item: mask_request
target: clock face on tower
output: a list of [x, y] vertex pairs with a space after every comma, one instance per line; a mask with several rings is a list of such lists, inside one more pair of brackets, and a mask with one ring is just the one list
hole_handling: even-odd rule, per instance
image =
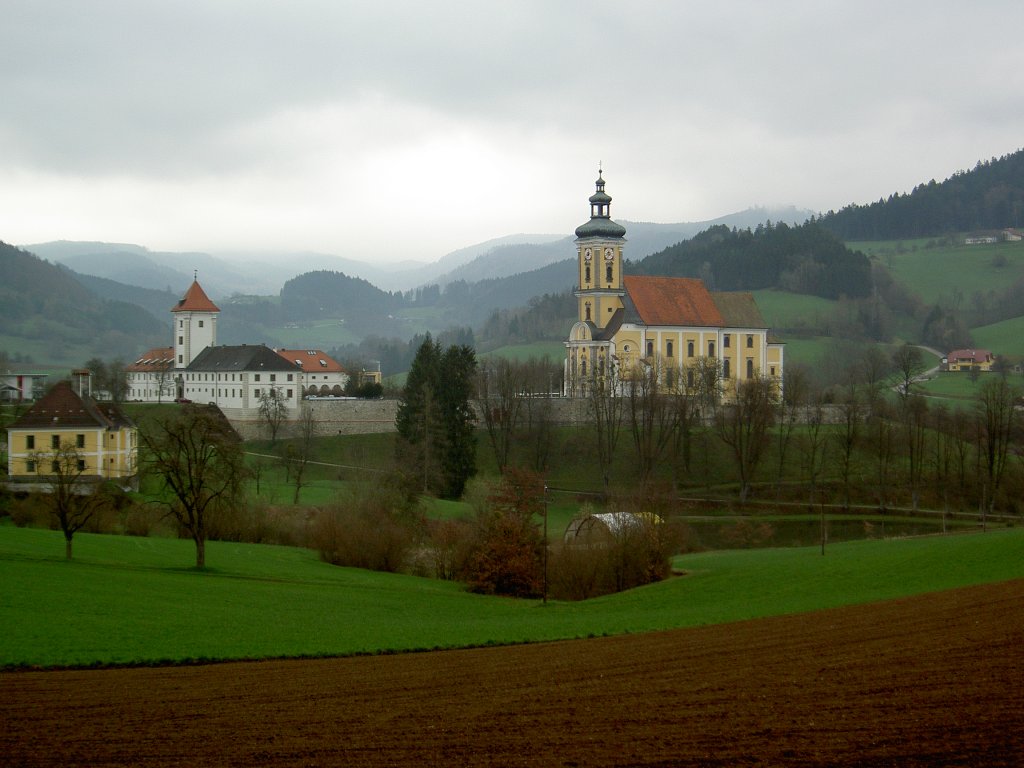
[[613, 257], [614, 253], [612, 248], [606, 248], [604, 252], [604, 256], [606, 260], [611, 260]]
[[584, 257], [587, 261], [591, 260], [592, 256], [592, 251], [590, 248], [586, 248], [584, 252]]

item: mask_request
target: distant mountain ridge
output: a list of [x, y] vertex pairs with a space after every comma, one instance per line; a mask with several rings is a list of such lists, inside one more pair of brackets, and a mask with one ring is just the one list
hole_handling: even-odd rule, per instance
[[[26, 250], [80, 273], [159, 291], [184, 292], [197, 269], [204, 288], [214, 299], [235, 295], [277, 295], [288, 280], [311, 271], [334, 271], [365, 280], [384, 291], [406, 291], [424, 285], [508, 277], [552, 264], [573, 256], [572, 235], [518, 233], [492, 239], [453, 251], [431, 264], [383, 266], [322, 253], [304, 252], [260, 253], [249, 255], [233, 251], [230, 259], [202, 252], [158, 252], [139, 245], [118, 243], [59, 241], [20, 246]], [[740, 228], [753, 228], [769, 219], [790, 222], [804, 221], [812, 212], [791, 206], [783, 208], [753, 208], [708, 221], [665, 224], [626, 221], [630, 257], [636, 259], [663, 249], [718, 223]]]

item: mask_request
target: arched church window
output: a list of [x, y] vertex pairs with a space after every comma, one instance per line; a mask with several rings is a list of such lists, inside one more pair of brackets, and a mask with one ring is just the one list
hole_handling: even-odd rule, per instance
[[712, 341], [708, 341], [708, 357], [715, 357], [715, 343]]
[[585, 358], [580, 361], [580, 368], [581, 376], [586, 376], [587, 372], [587, 362]]
[[692, 340], [687, 342], [687, 356], [692, 358], [694, 355], [694, 343]]
[[608, 264], [606, 268], [606, 281], [610, 284], [613, 279], [613, 268], [611, 264]]
[[590, 321], [591, 319], [591, 305], [588, 301], [585, 305], [585, 320]]
[[591, 269], [589, 263], [585, 268], [585, 282], [588, 283], [591, 281]]
[[668, 341], [666, 344], [666, 356], [670, 358], [674, 356], [674, 345], [672, 341]]

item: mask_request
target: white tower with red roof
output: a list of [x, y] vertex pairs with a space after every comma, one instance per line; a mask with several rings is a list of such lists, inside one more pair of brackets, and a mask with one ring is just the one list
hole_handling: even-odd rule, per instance
[[215, 346], [217, 320], [220, 310], [208, 297], [194, 276], [194, 281], [181, 299], [171, 310], [174, 321], [174, 369], [182, 369], [188, 366], [205, 348]]

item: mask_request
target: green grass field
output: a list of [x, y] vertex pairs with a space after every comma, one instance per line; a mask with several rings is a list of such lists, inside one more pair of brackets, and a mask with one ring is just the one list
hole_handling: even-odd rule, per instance
[[902, 244], [895, 242], [847, 243], [848, 247], [873, 255], [891, 270], [896, 279], [907, 285], [926, 302], [934, 304], [941, 296], [952, 297], [958, 293], [966, 303], [976, 291], [986, 292], [1005, 288], [1024, 277], [1024, 242], [999, 243], [991, 245], [955, 245], [926, 248], [921, 241], [907, 241]]
[[580, 603], [525, 601], [472, 595], [455, 583], [334, 567], [320, 562], [312, 552], [298, 549], [210, 541], [207, 572], [191, 570], [192, 546], [188, 541], [78, 534], [75, 539], [76, 560], [66, 563], [60, 533], [2, 525], [0, 529], [0, 623], [0, 666], [72, 666], [377, 653], [539, 641], [687, 627], [854, 604], [962, 586], [1024, 577], [1024, 530], [1012, 529], [954, 536], [831, 544], [823, 557], [817, 548], [726, 551], [679, 556], [674, 564], [687, 575], [632, 591]]
[[546, 356], [553, 361], [558, 362], [564, 359], [566, 353], [564, 343], [560, 341], [540, 341], [527, 344], [504, 346], [482, 354], [481, 357], [498, 357], [519, 362], [524, 362], [532, 359], [540, 359]]
[[819, 328], [823, 326], [826, 319], [834, 313], [838, 305], [836, 301], [813, 296], [774, 290], [760, 290], [752, 292], [756, 303], [769, 328], [787, 328], [802, 324], [812, 328]]
[[1024, 316], [971, 329], [971, 334], [977, 347], [991, 350], [1000, 355], [1024, 357]]

